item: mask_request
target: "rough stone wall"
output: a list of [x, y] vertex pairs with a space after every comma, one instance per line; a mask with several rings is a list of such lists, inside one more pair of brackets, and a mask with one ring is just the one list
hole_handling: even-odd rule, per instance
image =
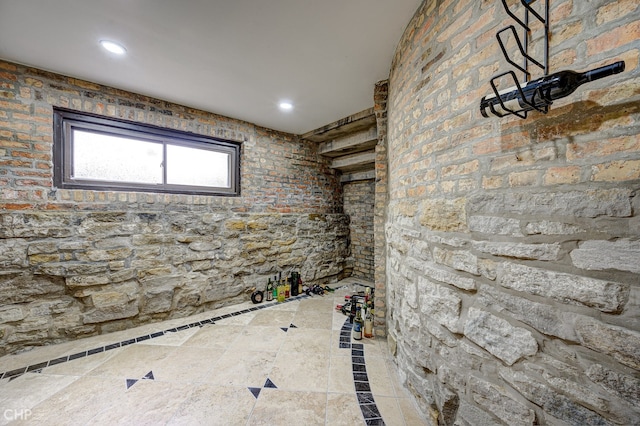
[[388, 80], [377, 82], [374, 92], [374, 109], [376, 117], [378, 140], [376, 146], [375, 175], [374, 230], [374, 255], [375, 301], [375, 314], [374, 323], [376, 335], [385, 336], [387, 331], [386, 315], [387, 311], [387, 258], [385, 225], [386, 221], [386, 211], [388, 196], [388, 168], [387, 139], [387, 123]]
[[350, 216], [350, 236], [351, 256], [353, 260], [353, 271], [352, 276], [361, 278], [372, 282], [374, 278], [374, 237], [373, 220], [375, 185], [375, 181], [371, 180], [363, 180], [344, 184], [343, 189], [344, 209], [344, 213]]
[[[297, 137], [264, 129], [247, 123], [88, 82], [0, 61], [0, 355], [28, 347], [111, 331], [153, 321], [189, 315], [216, 306], [248, 299], [249, 288], [266, 286], [267, 278], [282, 270], [300, 269], [304, 281], [331, 281], [342, 277], [348, 255], [348, 217], [342, 214], [341, 185], [324, 158], [317, 156], [315, 144], [303, 144]], [[241, 197], [222, 197], [55, 189], [52, 185], [52, 106], [58, 106], [242, 142]]]
[[640, 418], [640, 192], [640, 73], [638, 65], [640, 42], [640, 4], [633, 0], [556, 1], [551, 4], [550, 72], [566, 69], [585, 70], [625, 59], [626, 72], [582, 86], [572, 96], [555, 102], [548, 114], [532, 113], [529, 118], [481, 118], [478, 106], [481, 97], [490, 93], [489, 78], [508, 68], [494, 35], [509, 22], [500, 1], [425, 0], [410, 23], [398, 47], [390, 75], [388, 116], [389, 194], [387, 229], [388, 328], [390, 344], [397, 344], [397, 364], [425, 414], [445, 424], [473, 425], [568, 424], [576, 425], [637, 424]]

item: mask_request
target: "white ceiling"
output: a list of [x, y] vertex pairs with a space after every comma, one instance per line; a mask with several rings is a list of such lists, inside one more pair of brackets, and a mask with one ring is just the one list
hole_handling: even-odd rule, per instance
[[[302, 134], [373, 106], [373, 90], [376, 82], [387, 78], [396, 45], [421, 0], [0, 0], [0, 58], [244, 120], [270, 128], [297, 134]], [[98, 43], [102, 38], [121, 42], [127, 49], [126, 57], [117, 57], [101, 49]], [[283, 113], [277, 108], [280, 100], [290, 100], [295, 106], [291, 112]]]

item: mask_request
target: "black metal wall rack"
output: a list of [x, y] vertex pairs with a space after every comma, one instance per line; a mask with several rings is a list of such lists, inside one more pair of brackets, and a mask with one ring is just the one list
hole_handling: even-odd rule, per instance
[[[506, 12], [519, 26], [522, 30], [522, 39], [519, 34], [514, 23], [498, 31], [496, 37], [506, 61], [513, 66], [524, 73], [524, 81], [528, 83], [531, 79], [530, 65], [534, 65], [543, 71], [543, 76], [547, 76], [549, 69], [549, 0], [541, 0], [537, 3], [544, 3], [542, 14], [537, 12], [531, 5], [537, 0], [519, 0], [524, 8], [524, 18], [522, 19], [512, 12], [507, 4], [507, 0], [500, 0]], [[500, 93], [495, 82], [509, 75], [514, 81], [514, 86], [519, 92], [522, 101], [533, 109], [544, 113], [548, 112], [550, 102], [540, 105], [540, 101], [534, 103], [534, 99], [542, 99], [542, 95], [534, 91], [527, 100], [521, 86], [514, 71], [510, 70], [492, 77], [490, 81], [491, 86], [500, 103], [502, 110], [508, 113], [502, 113], [497, 111], [491, 106], [492, 113], [500, 117], [512, 114], [524, 119], [528, 111], [524, 109], [514, 110], [507, 107], [500, 98]], [[529, 44], [531, 37], [531, 16], [541, 23], [544, 30], [543, 45], [543, 58], [536, 59], [529, 54]], [[514, 37], [518, 50], [524, 59], [522, 66], [513, 60], [506, 48], [505, 35], [509, 33]]]

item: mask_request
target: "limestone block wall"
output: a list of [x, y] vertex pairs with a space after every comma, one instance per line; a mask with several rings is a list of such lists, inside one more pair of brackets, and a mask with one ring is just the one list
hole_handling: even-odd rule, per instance
[[353, 269], [352, 276], [361, 278], [365, 280], [373, 282], [374, 278], [374, 227], [373, 218], [374, 212], [375, 180], [365, 180], [363, 181], [357, 181], [344, 184], [343, 188], [344, 212], [350, 217], [350, 236], [351, 256], [353, 260]]
[[624, 59], [626, 72], [582, 87], [569, 97], [555, 102], [548, 114], [532, 113], [528, 119], [480, 117], [479, 98], [490, 93], [489, 78], [507, 68], [494, 34], [509, 22], [500, 1], [425, 0], [410, 23], [397, 49], [389, 80], [388, 116], [387, 297], [387, 328], [402, 375], [425, 415], [447, 424], [472, 425], [569, 424], [574, 425], [637, 424], [640, 414], [640, 177], [640, 5], [630, 0], [552, 1], [551, 6], [550, 72], [568, 68], [581, 71]]
[[[80, 80], [0, 61], [0, 355], [33, 346], [117, 330], [153, 321], [184, 316], [222, 305], [248, 299], [251, 287], [264, 288], [268, 278], [280, 271], [299, 270], [307, 282], [332, 282], [344, 276], [349, 255], [349, 219], [342, 212], [341, 186], [325, 159], [316, 154], [316, 144], [303, 143], [296, 137], [228, 118]], [[56, 189], [52, 183], [52, 106], [58, 106], [241, 142], [241, 197], [223, 197]]]

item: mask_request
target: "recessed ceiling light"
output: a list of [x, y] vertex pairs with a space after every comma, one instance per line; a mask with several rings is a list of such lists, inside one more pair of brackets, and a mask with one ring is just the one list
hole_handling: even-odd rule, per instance
[[293, 104], [287, 101], [282, 101], [284, 102], [280, 102], [279, 107], [281, 110], [285, 111], [289, 111], [293, 109]]
[[112, 53], [119, 55], [123, 55], [126, 53], [126, 49], [121, 45], [112, 41], [106, 40], [101, 40], [100, 43], [103, 48]]

